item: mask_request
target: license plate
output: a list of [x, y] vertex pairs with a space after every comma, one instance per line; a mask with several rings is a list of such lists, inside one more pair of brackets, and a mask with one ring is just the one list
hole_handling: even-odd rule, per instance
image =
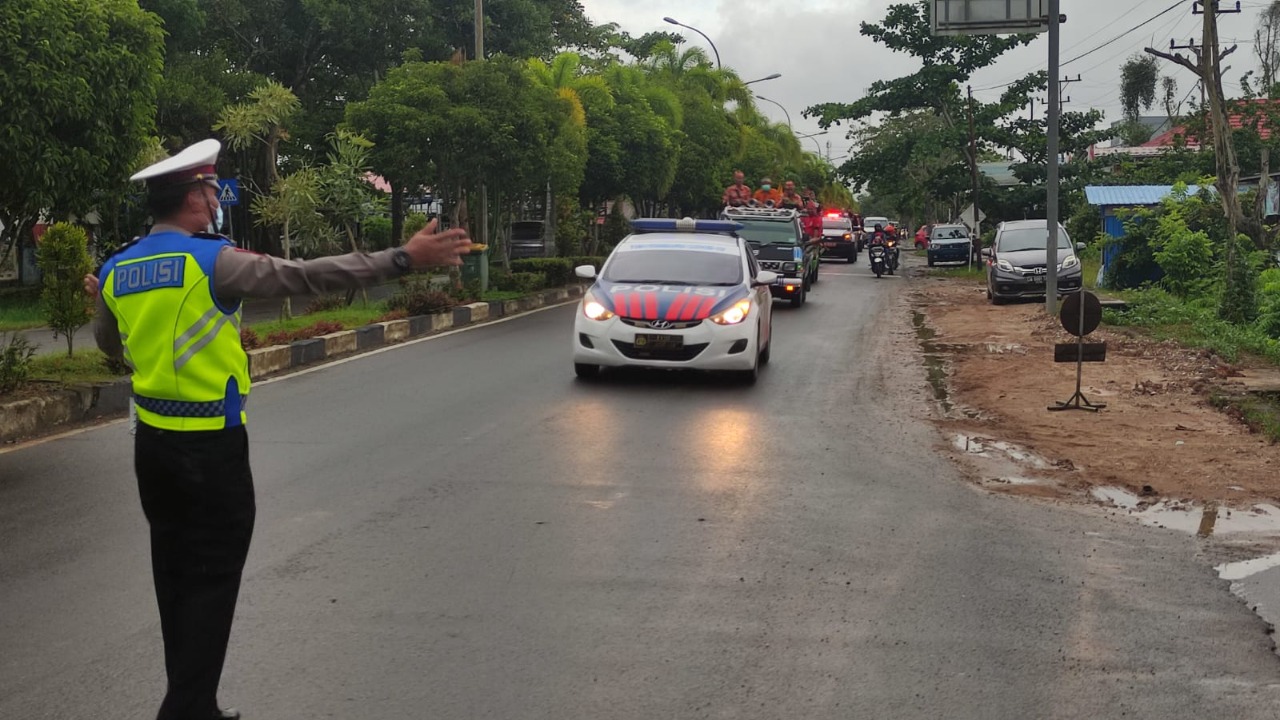
[[683, 336], [679, 335], [637, 334], [634, 339], [634, 346], [639, 349], [652, 350], [662, 350], [679, 349], [683, 347]]
[[834, 241], [823, 241], [822, 246], [826, 248], [833, 248], [837, 247], [838, 243]]
[[1044, 284], [1046, 281], [1046, 276], [1040, 275], [1035, 275], [1037, 276], [1032, 276], [1031, 281], [1036, 284]]

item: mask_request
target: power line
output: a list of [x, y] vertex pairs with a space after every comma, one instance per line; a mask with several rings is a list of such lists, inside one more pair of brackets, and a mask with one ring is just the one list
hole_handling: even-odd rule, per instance
[[[1133, 32], [1140, 29], [1184, 4], [1184, 0], [1178, 1], [1151, 17], [1132, 27], [1102, 44], [1061, 63], [1060, 66], [1064, 66], [1088, 56], [1113, 44]], [[1018, 78], [1008, 82], [988, 87], [976, 88], [974, 92], [979, 92], [1004, 88], [1017, 82], [1022, 78]]]
[[1098, 46], [1077, 56], [1063, 62], [1059, 65], [1065, 66], [1106, 47], [1118, 41], [1127, 35], [1141, 28], [1184, 4], [1182, 0], [1179, 0], [1161, 12]]

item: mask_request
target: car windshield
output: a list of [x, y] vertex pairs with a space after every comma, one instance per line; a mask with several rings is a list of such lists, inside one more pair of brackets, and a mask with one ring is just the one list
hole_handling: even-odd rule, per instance
[[968, 233], [965, 228], [956, 226], [940, 226], [933, 229], [931, 236], [932, 239], [968, 239]]
[[[1003, 230], [999, 235], [998, 248], [999, 252], [1015, 252], [1028, 250], [1043, 249], [1047, 247], [1048, 235], [1048, 227], [1035, 227]], [[1058, 235], [1058, 249], [1071, 249], [1070, 239], [1064, 229], [1059, 228]]]
[[718, 252], [707, 252], [695, 250], [663, 249], [636, 245], [620, 247], [610, 260], [604, 272], [604, 279], [611, 282], [636, 284], [735, 285], [742, 282], [742, 262], [736, 248], [729, 246]]
[[873, 227], [876, 225], [888, 226], [890, 223], [887, 218], [879, 217], [868, 217], [863, 220], [864, 226]]
[[791, 222], [755, 221], [738, 219], [743, 226], [738, 232], [739, 236], [752, 243], [764, 245], [773, 244], [796, 245], [798, 240], [796, 226]]
[[852, 225], [850, 220], [845, 218], [833, 218], [829, 219], [824, 219], [822, 225], [824, 229], [843, 230], [847, 231], [852, 229]]

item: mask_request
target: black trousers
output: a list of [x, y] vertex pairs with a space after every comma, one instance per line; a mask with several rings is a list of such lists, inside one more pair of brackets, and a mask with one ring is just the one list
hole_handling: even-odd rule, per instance
[[244, 426], [215, 431], [179, 432], [161, 430], [138, 423], [135, 442], [135, 467], [143, 510], [149, 522], [153, 573], [164, 644], [167, 690], [157, 720], [205, 720], [217, 711], [217, 694], [243, 569], [250, 543], [256, 511], [247, 436]]

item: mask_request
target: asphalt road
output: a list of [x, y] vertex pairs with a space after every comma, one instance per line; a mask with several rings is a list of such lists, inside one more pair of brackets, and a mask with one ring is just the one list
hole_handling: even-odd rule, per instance
[[[585, 384], [574, 380], [568, 355], [573, 308], [560, 308], [417, 343], [258, 387], [249, 406], [260, 514], [220, 698], [250, 718], [518, 719], [1137, 718], [1275, 718], [1280, 710], [1280, 667], [1262, 623], [1218, 580], [1191, 537], [1143, 528], [1083, 510], [985, 494], [967, 485], [933, 449], [940, 438], [921, 416], [924, 374], [898, 347], [907, 326], [904, 280], [877, 279], [839, 263], [823, 265], [824, 280], [801, 311], [778, 306], [774, 358], [754, 388], [667, 374], [625, 375]], [[116, 425], [0, 455], [0, 718], [149, 718], [164, 687], [160, 640], [126, 428]]]

